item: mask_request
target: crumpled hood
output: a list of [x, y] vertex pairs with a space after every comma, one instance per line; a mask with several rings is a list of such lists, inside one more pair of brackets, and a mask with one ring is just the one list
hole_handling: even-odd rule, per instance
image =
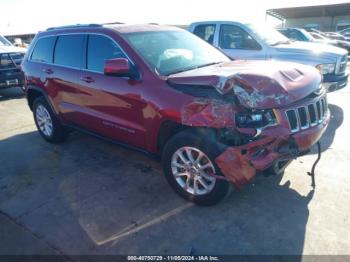
[[263, 61], [233, 61], [229, 62], [192, 70], [168, 76], [167, 81], [171, 84], [197, 86], [211, 86], [216, 89], [219, 93], [226, 96], [235, 95], [239, 101], [241, 105], [247, 108], [262, 109], [282, 107], [295, 102], [307, 96], [320, 88], [321, 76], [318, 71], [314, 67], [298, 64], [281, 62]]
[[22, 48], [14, 46], [0, 46], [0, 54], [3, 53], [25, 53], [26, 51], [26, 49], [24, 48]]
[[301, 54], [316, 54], [320, 56], [324, 55], [327, 56], [332, 56], [334, 57], [339, 56], [343, 56], [347, 54], [347, 51], [341, 48], [327, 44], [321, 43], [317, 43], [307, 42], [295, 41], [297, 42], [292, 42], [289, 44], [282, 44], [275, 46], [276, 49], [281, 52], [285, 52]]

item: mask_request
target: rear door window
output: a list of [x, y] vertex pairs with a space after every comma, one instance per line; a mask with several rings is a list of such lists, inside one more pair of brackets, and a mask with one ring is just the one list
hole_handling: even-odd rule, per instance
[[57, 37], [54, 36], [50, 37], [45, 37], [38, 40], [35, 46], [31, 56], [31, 60], [39, 62], [50, 63], [54, 62], [53, 61], [53, 52], [56, 39], [56, 38]]
[[106, 60], [116, 58], [127, 58], [121, 49], [113, 40], [108, 37], [101, 35], [89, 35], [88, 39], [87, 64], [87, 69], [93, 71], [100, 72], [104, 72], [104, 65]]
[[214, 37], [215, 35], [216, 25], [212, 24], [202, 24], [204, 25], [200, 25], [196, 26], [193, 33], [204, 40], [211, 44], [213, 44]]
[[81, 68], [82, 64], [83, 50], [84, 39], [84, 35], [80, 34], [75, 35], [63, 35], [58, 37], [55, 49], [54, 56], [54, 63], [58, 65], [66, 66], [76, 68]]
[[222, 25], [220, 30], [220, 34], [219, 45], [222, 49], [232, 49], [255, 50], [259, 50], [262, 48], [261, 47], [256, 41], [253, 37], [244, 30], [237, 26], [233, 25]]

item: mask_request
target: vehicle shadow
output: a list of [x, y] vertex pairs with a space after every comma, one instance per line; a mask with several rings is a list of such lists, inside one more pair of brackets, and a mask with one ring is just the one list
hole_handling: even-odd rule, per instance
[[[289, 181], [281, 183], [281, 176], [265, 178], [258, 178], [256, 182], [240, 192], [234, 192], [224, 201], [215, 206], [209, 207], [201, 207], [193, 206], [161, 224], [153, 225], [152, 228], [146, 229], [142, 232], [143, 236], [152, 239], [153, 247], [140, 243], [140, 246], [135, 249], [137, 254], [148, 253], [172, 254], [176, 253], [201, 255], [202, 254], [225, 255], [297, 255], [292, 261], [298, 261], [298, 256], [303, 254], [306, 228], [309, 216], [308, 206], [315, 192], [311, 189], [306, 195], [302, 195], [296, 190], [292, 188]], [[131, 236], [111, 243], [111, 247], [123, 249], [128, 245], [132, 245]]]
[[299, 255], [303, 253], [305, 230], [309, 215], [308, 205], [313, 198], [313, 190], [304, 196], [292, 188], [289, 181], [283, 181], [281, 176], [259, 177], [242, 191], [234, 191], [227, 199], [213, 207], [198, 207], [183, 200], [173, 192], [161, 175], [161, 169], [158, 163], [139, 153], [78, 133], [73, 133], [66, 143], [59, 145], [54, 145], [44, 142], [36, 131], [11, 137], [0, 141], [0, 160], [4, 164], [0, 178], [0, 210], [15, 217], [18, 221], [66, 254], [191, 254], [236, 254], [240, 255], [273, 254], [290, 254]]
[[2, 89], [0, 89], [0, 102], [12, 99], [19, 99], [24, 97], [23, 91], [18, 87], [14, 88]]
[[[331, 116], [330, 122], [328, 127], [324, 134], [323, 135], [320, 141], [321, 145], [321, 151], [323, 152], [330, 148], [334, 140], [336, 133], [337, 129], [343, 124], [344, 116], [343, 109], [340, 107], [334, 104], [328, 104]], [[313, 147], [310, 153], [313, 154], [317, 154], [317, 151], [315, 147]]]

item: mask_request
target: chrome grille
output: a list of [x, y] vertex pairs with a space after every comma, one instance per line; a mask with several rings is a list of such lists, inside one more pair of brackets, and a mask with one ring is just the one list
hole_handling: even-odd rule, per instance
[[325, 97], [314, 103], [294, 109], [290, 109], [286, 111], [286, 115], [290, 126], [290, 128], [293, 133], [315, 126], [323, 121], [327, 115], [328, 110], [328, 106], [327, 101]]

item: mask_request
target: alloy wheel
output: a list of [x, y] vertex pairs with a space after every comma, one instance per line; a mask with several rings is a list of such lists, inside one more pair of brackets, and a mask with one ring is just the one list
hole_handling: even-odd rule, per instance
[[215, 168], [213, 164], [209, 158], [205, 153], [198, 149], [193, 147], [180, 147], [173, 155], [171, 161], [171, 167], [172, 173], [176, 181], [181, 188], [187, 192], [193, 195], [204, 195], [210, 193], [213, 189], [215, 185], [216, 179], [213, 175], [215, 172]]
[[52, 136], [53, 130], [53, 125], [51, 117], [48, 111], [43, 105], [39, 105], [36, 109], [36, 113], [35, 111], [37, 123], [40, 130], [44, 135], [48, 137]]

